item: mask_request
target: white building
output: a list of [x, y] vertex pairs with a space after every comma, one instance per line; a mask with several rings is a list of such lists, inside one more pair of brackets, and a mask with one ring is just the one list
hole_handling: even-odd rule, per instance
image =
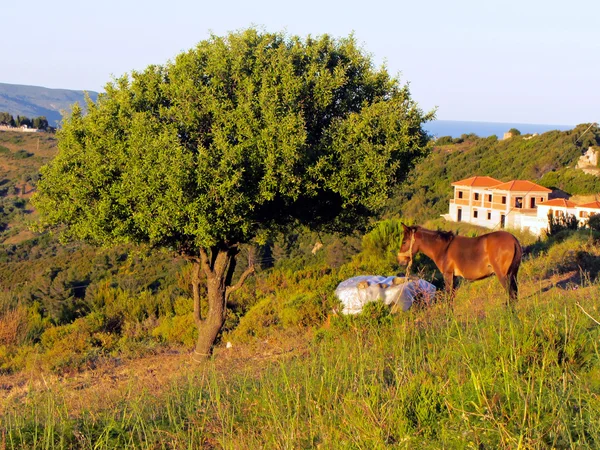
[[584, 226], [590, 215], [600, 214], [600, 201], [579, 205], [567, 199], [549, 199], [552, 190], [526, 180], [515, 180], [507, 182], [503, 182], [487, 176], [476, 176], [452, 183], [454, 190], [454, 198], [450, 200], [449, 213], [443, 216], [448, 220], [458, 222], [466, 222], [492, 229], [498, 229], [507, 227], [529, 231], [535, 235], [539, 236], [548, 231], [550, 212], [555, 217], [566, 217], [572, 215], [578, 218], [580, 226]]
[[488, 228], [502, 228], [506, 227], [521, 228], [522, 215], [536, 216], [538, 204], [548, 200], [548, 196], [551, 190], [526, 180], [515, 180], [503, 183], [499, 180], [485, 176], [476, 176], [452, 183], [454, 190], [454, 198], [450, 200], [449, 212], [446, 216], [447, 220], [470, 223]]
[[581, 226], [585, 225], [585, 224], [590, 216], [596, 214], [600, 214], [600, 202], [597, 201], [592, 202], [576, 206], [576, 216]]

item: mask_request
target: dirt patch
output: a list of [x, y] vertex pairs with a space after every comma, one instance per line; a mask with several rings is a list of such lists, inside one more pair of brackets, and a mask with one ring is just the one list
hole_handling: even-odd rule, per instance
[[3, 240], [2, 244], [7, 245], [16, 245], [33, 238], [37, 235], [33, 232], [29, 230], [24, 230], [22, 231], [21, 231], [17, 234], [8, 238], [4, 241]]
[[185, 350], [167, 350], [162, 353], [134, 359], [111, 358], [100, 362], [92, 369], [59, 375], [47, 372], [38, 368], [27, 370], [16, 374], [0, 376], [0, 415], [4, 414], [7, 408], [15, 408], [30, 401], [31, 396], [47, 391], [59, 394], [69, 408], [70, 414], [77, 415], [85, 411], [98, 411], [110, 409], [126, 398], [135, 398], [146, 393], [158, 398], [175, 383], [200, 375], [207, 370], [215, 370], [226, 378], [242, 371], [256, 377], [273, 362], [301, 356], [308, 352], [308, 340], [305, 336], [282, 343], [278, 340], [261, 342], [260, 351], [256, 346], [236, 345], [229, 348], [223, 345], [215, 349], [213, 357], [207, 361], [199, 363], [195, 361], [193, 351]]

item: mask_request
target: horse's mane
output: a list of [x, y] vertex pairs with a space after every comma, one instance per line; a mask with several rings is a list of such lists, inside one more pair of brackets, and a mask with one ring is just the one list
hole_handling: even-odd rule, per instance
[[444, 241], [448, 242], [452, 240], [455, 236], [454, 232], [450, 231], [446, 231], [438, 230], [437, 233]]
[[443, 241], [448, 242], [452, 240], [455, 236], [454, 232], [450, 231], [435, 230], [431, 230], [418, 226], [417, 228], [421, 231], [423, 231], [431, 233], [442, 239]]

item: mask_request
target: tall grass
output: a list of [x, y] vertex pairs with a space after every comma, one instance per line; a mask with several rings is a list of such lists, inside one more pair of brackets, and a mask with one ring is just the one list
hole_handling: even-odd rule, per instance
[[577, 303], [592, 315], [598, 314], [597, 302], [600, 286], [591, 285], [572, 291], [556, 289], [534, 295], [518, 305], [514, 314], [501, 306], [504, 299], [491, 292], [486, 299], [490, 304], [484, 315], [459, 306], [453, 311], [443, 304], [392, 317], [375, 305], [365, 318], [340, 318], [316, 335], [309, 352], [285, 362], [274, 362], [260, 372], [251, 366], [225, 371], [210, 363], [193, 375], [183, 376], [161, 395], [148, 391], [133, 397], [124, 391], [123, 400], [102, 410], [71, 411], [61, 392], [32, 393], [23, 403], [8, 409], [1, 423], [7, 448], [226, 448], [230, 449], [283, 448], [596, 448], [600, 445], [600, 328], [578, 308]]
[[[315, 329], [311, 341], [290, 357], [259, 365], [251, 361], [225, 364], [218, 360], [178, 376], [166, 389], [125, 387], [119, 398], [102, 405], [76, 406], [72, 393], [51, 387], [46, 390], [33, 389], [0, 407], [0, 448], [223, 448], [227, 449], [368, 448], [600, 448], [600, 326], [593, 319], [600, 320], [599, 250], [593, 235], [579, 231], [533, 247], [519, 273], [521, 296], [513, 311], [505, 307], [506, 294], [495, 279], [461, 285], [453, 306], [444, 301], [394, 316], [382, 304], [371, 303], [359, 317], [334, 317], [329, 328]], [[285, 275], [275, 270], [262, 288], [264, 296], [238, 325], [239, 333], [231, 333], [227, 338], [256, 339], [257, 345], [286, 323], [292, 328], [322, 321], [321, 312], [341, 273], [352, 269], [352, 264], [337, 273], [317, 267]]]

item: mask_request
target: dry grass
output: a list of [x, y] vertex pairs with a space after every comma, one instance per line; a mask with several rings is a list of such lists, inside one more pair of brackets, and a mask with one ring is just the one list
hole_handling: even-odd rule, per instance
[[43, 369], [39, 364], [34, 364], [27, 370], [12, 375], [0, 375], [0, 417], [5, 413], [5, 408], [25, 404], [32, 395], [47, 392], [60, 394], [71, 414], [76, 417], [84, 411], [98, 412], [112, 409], [126, 397], [136, 398], [146, 394], [156, 397], [162, 396], [175, 382], [195, 376], [209, 368], [227, 377], [238, 375], [242, 371], [259, 376], [264, 368], [270, 364], [306, 354], [310, 339], [309, 335], [301, 336], [293, 333], [287, 336], [273, 336], [259, 343], [237, 344], [227, 349], [224, 343], [216, 348], [212, 359], [203, 363], [195, 362], [193, 352], [172, 350], [153, 355], [132, 359], [110, 358], [99, 361], [96, 367], [79, 371], [67, 372], [59, 375]]
[[0, 345], [16, 345], [21, 342], [27, 329], [27, 309], [23, 307], [17, 307], [17, 308], [9, 310], [0, 314]]

